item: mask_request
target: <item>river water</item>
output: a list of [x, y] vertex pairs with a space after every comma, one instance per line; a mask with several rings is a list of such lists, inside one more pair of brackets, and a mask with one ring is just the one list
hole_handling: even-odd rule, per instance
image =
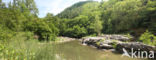
[[95, 48], [89, 47], [91, 46], [87, 46], [81, 45], [82, 44], [78, 41], [72, 41], [70, 42], [63, 43], [57, 44], [55, 44], [55, 60], [142, 60], [144, 59], [139, 59], [126, 57], [122, 57], [122, 56], [121, 54], [113, 53], [110, 51], [105, 51], [99, 50]]

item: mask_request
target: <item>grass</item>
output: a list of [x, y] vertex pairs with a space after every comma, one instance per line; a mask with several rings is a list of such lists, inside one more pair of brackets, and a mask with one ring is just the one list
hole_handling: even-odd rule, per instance
[[3, 46], [1, 49], [1, 50], [0, 54], [1, 52], [1, 57], [0, 57], [1, 59], [0, 60], [49, 60], [53, 59], [54, 60], [54, 51], [53, 46], [52, 44], [43, 42], [44, 43], [38, 42], [37, 42], [33, 40], [34, 41], [18, 41], [12, 42], [8, 44], [4, 44], [2, 45], [1, 43], [1, 46]]
[[55, 60], [55, 54], [54, 54], [55, 52], [53, 46], [54, 44], [49, 43], [45, 42], [39, 42], [38, 40], [32, 39], [27, 39], [27, 36], [26, 38], [24, 33], [19, 33], [21, 34], [18, 34], [11, 39], [10, 40], [3, 42], [5, 41], [0, 40], [0, 60]]

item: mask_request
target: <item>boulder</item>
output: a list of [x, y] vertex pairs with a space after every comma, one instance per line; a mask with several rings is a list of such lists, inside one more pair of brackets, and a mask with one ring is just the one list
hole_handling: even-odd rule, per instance
[[108, 44], [101, 44], [96, 46], [98, 47], [96, 48], [101, 49], [113, 49], [113, 46]]
[[99, 37], [86, 37], [82, 39], [82, 44], [92, 45], [93, 44], [105, 38]]
[[125, 41], [128, 41], [130, 38], [125, 35], [101, 35], [103, 36], [91, 37], [85, 37], [80, 40], [82, 40], [82, 44], [85, 45], [95, 46], [96, 47], [100, 49], [113, 49], [114, 47], [113, 48], [114, 42], [116, 44], [121, 43]]
[[114, 48], [113, 45], [115, 43], [123, 43], [121, 41], [108, 39], [106, 41], [105, 38], [101, 37], [88, 37], [90, 38], [83, 39], [82, 42], [83, 45], [87, 45], [97, 47], [99, 49], [113, 49]]
[[116, 52], [117, 51], [121, 53], [123, 53], [123, 48], [130, 52], [131, 52], [132, 47], [134, 51], [140, 50], [141, 51], [155, 51], [156, 52], [155, 48], [156, 49], [154, 46], [150, 46], [139, 42], [130, 42], [128, 43], [121, 43], [117, 44], [116, 48]]
[[103, 35], [100, 37], [105, 37], [107, 39], [111, 39], [123, 41], [127, 41], [131, 39], [132, 38], [134, 37], [130, 36], [129, 37], [126, 35], [117, 35], [113, 34], [115, 35]]

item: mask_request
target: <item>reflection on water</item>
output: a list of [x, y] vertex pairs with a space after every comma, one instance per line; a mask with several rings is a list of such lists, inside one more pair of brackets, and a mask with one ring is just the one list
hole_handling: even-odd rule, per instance
[[81, 43], [77, 41], [73, 41], [71, 42], [63, 43], [59, 44], [55, 44], [55, 48], [53, 48], [57, 51], [55, 51], [56, 53], [55, 54], [56, 60], [144, 60], [142, 59], [136, 59], [132, 58], [134, 59], [126, 57], [121, 57], [121, 54], [116, 54], [109, 51], [104, 51], [98, 50], [94, 48], [88, 46], [84, 46], [80, 44]]

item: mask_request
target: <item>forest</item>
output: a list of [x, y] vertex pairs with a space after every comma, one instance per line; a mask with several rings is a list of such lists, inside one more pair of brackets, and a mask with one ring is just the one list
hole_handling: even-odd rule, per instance
[[[79, 2], [67, 8], [62, 12], [56, 15], [54, 15], [51, 13], [47, 13], [47, 15], [43, 18], [38, 17], [39, 11], [36, 4], [34, 0], [13, 0], [12, 2], [8, 3], [4, 3], [3, 0], [0, 0], [0, 60], [18, 60], [22, 59], [23, 60], [32, 60], [41, 58], [44, 57], [39, 55], [43, 53], [49, 53], [47, 52], [43, 52], [46, 46], [42, 46], [34, 42], [36, 42], [40, 43], [41, 42], [48, 42], [55, 41], [59, 40], [57, 38], [58, 36], [62, 36], [74, 38], [81, 38], [87, 36], [99, 36], [105, 34], [128, 34], [133, 36], [136, 38], [135, 41], [142, 42], [149, 45], [156, 46], [156, 0], [113, 0], [103, 1], [99, 2], [90, 0], [86, 1]], [[21, 45], [24, 44], [29, 45], [28, 41], [31, 41], [33, 45], [30, 47], [23, 45], [23, 47], [17, 47], [19, 41]], [[38, 52], [38, 48], [32, 48], [36, 46], [40, 46], [43, 51], [37, 55], [34, 54]], [[30, 56], [30, 58], [26, 57]], [[17, 57], [22, 56], [19, 58]]]

